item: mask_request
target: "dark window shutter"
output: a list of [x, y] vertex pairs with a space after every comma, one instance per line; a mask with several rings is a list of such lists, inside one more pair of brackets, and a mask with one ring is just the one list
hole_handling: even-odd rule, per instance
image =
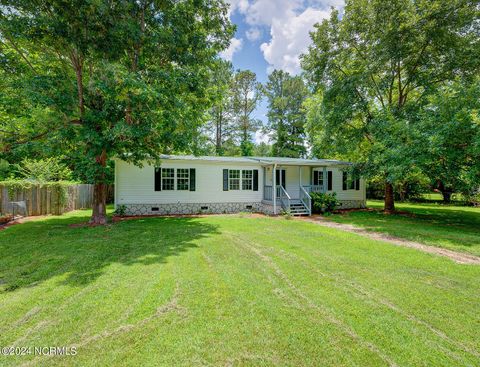
[[253, 191], [258, 191], [258, 170], [253, 170]]
[[282, 170], [282, 185], [286, 190], [286, 170]]
[[355, 188], [357, 191], [360, 190], [360, 179], [356, 179], [355, 184]]
[[189, 190], [191, 191], [195, 191], [196, 187], [196, 170], [194, 168], [190, 168], [190, 185]]
[[281, 185], [280, 178], [280, 170], [277, 169], [275, 173], [275, 178], [276, 176], [275, 181], [276, 185]]
[[154, 190], [157, 191], [161, 191], [161, 168], [154, 168]]
[[313, 171], [313, 185], [318, 185], [318, 181], [319, 173], [318, 171]]
[[328, 184], [327, 189], [328, 191], [332, 191], [333, 187], [333, 183], [332, 178], [333, 180], [332, 171], [328, 171]]
[[343, 190], [347, 190], [347, 172], [343, 172], [342, 180], [343, 182], [342, 181], [343, 186]]
[[223, 191], [228, 191], [229, 187], [228, 189], [228, 171], [230, 170], [226, 169], [223, 169]]

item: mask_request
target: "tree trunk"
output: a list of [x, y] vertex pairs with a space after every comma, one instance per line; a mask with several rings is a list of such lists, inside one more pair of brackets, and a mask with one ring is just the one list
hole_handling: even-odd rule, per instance
[[100, 166], [99, 168], [100, 172], [97, 178], [97, 181], [94, 185], [94, 198], [93, 202], [92, 215], [89, 223], [94, 224], [103, 225], [107, 223], [106, 206], [107, 190], [107, 186], [105, 182], [105, 171], [106, 163], [107, 159], [105, 150], [103, 150], [100, 156], [96, 156], [96, 161]]
[[385, 190], [384, 207], [384, 211], [390, 213], [395, 211], [394, 198], [394, 193], [393, 186], [390, 182], [385, 182]]
[[442, 181], [438, 181], [438, 189], [441, 193], [443, 198], [443, 202], [446, 203], [450, 203], [451, 201], [452, 191], [446, 188], [443, 182]]
[[450, 203], [451, 201], [452, 192], [448, 191], [443, 191], [442, 194], [443, 198], [443, 202], [446, 203]]

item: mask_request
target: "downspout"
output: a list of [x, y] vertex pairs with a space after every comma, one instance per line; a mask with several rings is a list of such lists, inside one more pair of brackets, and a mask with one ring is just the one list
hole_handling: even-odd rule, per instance
[[276, 209], [276, 168], [277, 164], [275, 164], [273, 165], [272, 176], [272, 181], [273, 183], [272, 187], [273, 205], [273, 214], [275, 215], [277, 214]]

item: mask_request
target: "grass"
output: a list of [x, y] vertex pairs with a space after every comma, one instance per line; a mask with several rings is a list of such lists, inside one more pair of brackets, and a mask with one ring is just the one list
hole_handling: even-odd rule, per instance
[[[435, 192], [431, 192], [433, 193], [425, 193], [421, 195], [421, 199], [428, 201], [441, 203], [442, 201], [443, 203], [443, 197], [441, 193]], [[465, 200], [464, 196], [460, 193], [453, 193], [451, 197], [451, 199], [452, 203], [459, 202], [461, 202]]]
[[340, 215], [334, 215], [328, 218], [339, 223], [347, 223], [362, 227], [368, 230], [380, 232], [406, 239], [420, 242], [429, 245], [455, 250], [480, 256], [480, 208], [426, 203], [396, 203], [396, 210], [406, 213], [402, 215], [385, 215], [382, 211], [384, 202], [378, 201], [368, 201], [367, 206], [377, 211], [363, 211], [351, 212]]
[[88, 213], [80, 211], [11, 227], [0, 233], [0, 346], [78, 346], [78, 355], [65, 357], [25, 356], [0, 356], [0, 365], [71, 366], [209, 365], [374, 366], [455, 366], [480, 364], [480, 267], [456, 264], [448, 259], [388, 244], [307, 222], [245, 215], [192, 218], [148, 218], [95, 228], [71, 228], [69, 224], [85, 221]]

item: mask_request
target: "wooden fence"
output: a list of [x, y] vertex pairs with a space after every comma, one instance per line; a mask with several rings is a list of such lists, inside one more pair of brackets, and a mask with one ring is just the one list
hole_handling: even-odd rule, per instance
[[0, 186], [0, 213], [12, 213], [12, 201], [25, 201], [26, 205], [26, 213], [21, 209], [18, 214], [31, 216], [51, 214], [59, 215], [72, 210], [87, 208], [91, 208], [93, 201], [93, 185], [89, 184], [76, 184], [68, 187], [67, 201], [62, 205], [58, 192], [48, 187], [35, 186], [30, 189], [21, 190], [16, 193], [11, 201], [6, 186]]

